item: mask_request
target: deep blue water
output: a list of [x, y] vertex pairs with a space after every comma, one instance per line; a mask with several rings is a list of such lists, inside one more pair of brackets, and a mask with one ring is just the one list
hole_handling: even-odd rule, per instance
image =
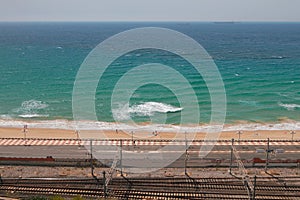
[[[81, 64], [92, 49], [101, 42], [117, 33], [137, 27], [162, 27], [172, 29], [186, 34], [201, 44], [212, 57], [219, 69], [225, 85], [227, 100], [226, 122], [231, 123], [242, 120], [250, 122], [276, 122], [289, 119], [300, 121], [300, 23], [230, 23], [226, 24], [206, 23], [0, 23], [0, 118], [8, 120], [21, 119], [34, 120], [72, 119], [72, 94], [73, 86], [77, 72]], [[207, 123], [211, 116], [211, 106], [209, 93], [203, 79], [199, 76], [195, 76], [188, 63], [169, 52], [147, 49], [131, 52], [115, 61], [108, 69], [101, 85], [98, 86], [96, 96], [96, 108], [98, 121], [115, 121], [113, 113], [121, 120], [126, 120], [130, 117], [139, 122], [149, 122], [152, 116], [167, 112], [167, 123], [179, 123], [182, 108], [175, 94], [165, 87], [155, 84], [146, 85], [136, 90], [130, 101], [130, 111], [121, 101], [113, 110], [110, 104], [110, 100], [113, 88], [116, 83], [128, 69], [138, 65], [153, 62], [159, 62], [179, 70], [191, 83], [197, 95], [201, 113], [200, 123]], [[189, 95], [183, 90], [181, 95]]]

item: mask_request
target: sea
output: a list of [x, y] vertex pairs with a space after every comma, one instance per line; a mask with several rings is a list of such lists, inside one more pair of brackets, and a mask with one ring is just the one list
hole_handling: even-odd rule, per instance
[[[166, 28], [180, 32], [200, 43], [214, 61], [221, 75], [226, 94], [225, 130], [300, 130], [300, 23], [252, 23], [176, 22], [0, 22], [0, 127], [22, 127], [25, 123], [32, 127], [74, 129], [72, 105], [72, 97], [74, 84], [78, 70], [88, 55], [97, 45], [116, 34], [136, 28], [151, 27]], [[95, 93], [95, 103], [96, 121], [81, 121], [80, 123], [90, 129], [115, 129], [116, 123], [120, 129], [130, 126], [128, 121], [147, 126], [154, 129], [158, 126], [165, 127], [169, 130], [175, 130], [177, 125], [189, 127], [204, 127], [209, 128], [212, 114], [212, 107], [209, 90], [203, 77], [195, 76], [195, 72], [186, 61], [171, 52], [152, 49], [137, 49], [120, 57], [106, 69], [106, 76], [102, 76]], [[182, 73], [192, 86], [198, 101], [196, 109], [200, 111], [199, 123], [194, 124], [194, 114], [190, 114], [182, 125], [181, 120], [181, 114], [187, 107], [182, 106], [177, 96], [188, 95], [186, 90], [177, 90], [182, 94], [176, 94], [165, 86], [153, 83], [140, 86], [133, 92], [129, 102], [113, 102], [117, 105], [111, 106], [112, 92], [117, 82], [127, 70], [139, 65], [148, 63], [161, 63], [175, 69], [183, 69]], [[174, 80], [180, 88], [182, 82]]]

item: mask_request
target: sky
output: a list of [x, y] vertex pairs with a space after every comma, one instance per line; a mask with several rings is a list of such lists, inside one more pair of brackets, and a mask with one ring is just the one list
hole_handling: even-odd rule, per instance
[[0, 0], [0, 21], [281, 21], [300, 22], [300, 0]]

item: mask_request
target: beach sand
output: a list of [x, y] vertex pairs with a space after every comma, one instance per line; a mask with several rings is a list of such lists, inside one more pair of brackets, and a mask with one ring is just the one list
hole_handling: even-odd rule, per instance
[[[26, 138], [42, 138], [65, 139], [75, 139], [79, 137], [82, 139], [84, 138], [107, 139], [132, 139], [132, 137], [137, 140], [140, 139], [174, 139], [176, 135], [175, 133], [167, 132], [161, 132], [153, 133], [149, 132], [135, 133], [127, 132], [119, 130], [117, 131], [113, 131], [109, 130], [105, 131], [96, 130], [82, 131], [78, 134], [73, 130], [56, 129], [36, 128], [28, 128], [26, 134]], [[256, 131], [242, 131], [241, 140], [261, 140], [269, 138], [275, 140], [290, 140], [292, 137], [289, 130], [263, 130], [259, 131], [255, 130]], [[0, 138], [24, 138], [24, 133], [22, 128], [12, 128], [0, 127]], [[236, 131], [225, 131], [220, 134], [219, 139], [225, 140], [229, 140], [233, 138], [238, 140], [239, 136]], [[197, 133], [194, 135], [189, 133], [187, 138], [201, 139], [205, 138], [206, 133]], [[294, 134], [294, 140], [300, 140], [300, 133]], [[184, 139], [184, 135], [182, 132], [179, 139]], [[217, 139], [215, 136], [213, 139]]]

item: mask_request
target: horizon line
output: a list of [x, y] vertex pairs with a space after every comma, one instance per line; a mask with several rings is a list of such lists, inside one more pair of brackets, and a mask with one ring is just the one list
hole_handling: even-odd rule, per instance
[[136, 20], [138, 21], [123, 20], [125, 21], [119, 20], [121, 21], [115, 20], [99, 21], [95, 20], [87, 21], [89, 20], [85, 20], [79, 21], [81, 20], [75, 21], [77, 20], [73, 20], [67, 21], [69, 20], [64, 21], [60, 20], [59, 21], [51, 20], [44, 21], [38, 20], [31, 20], [19, 21], [15, 20], [9, 21], [1, 21], [0, 19], [0, 23], [31, 23], [29, 22], [38, 23], [49, 23], [47, 22], [54, 23], [74, 23], [72, 22], [76, 23], [80, 22], [85, 23], [300, 23], [300, 21], [238, 21], [228, 20], [218, 21], [220, 20], [214, 21], [207, 21], [201, 20], [197, 21], [195, 20], [187, 21], [189, 20], [184, 21], [178, 20], [179, 21], [174, 20], [158, 21], [153, 20], [153, 21], [148, 20], [142, 21]]

